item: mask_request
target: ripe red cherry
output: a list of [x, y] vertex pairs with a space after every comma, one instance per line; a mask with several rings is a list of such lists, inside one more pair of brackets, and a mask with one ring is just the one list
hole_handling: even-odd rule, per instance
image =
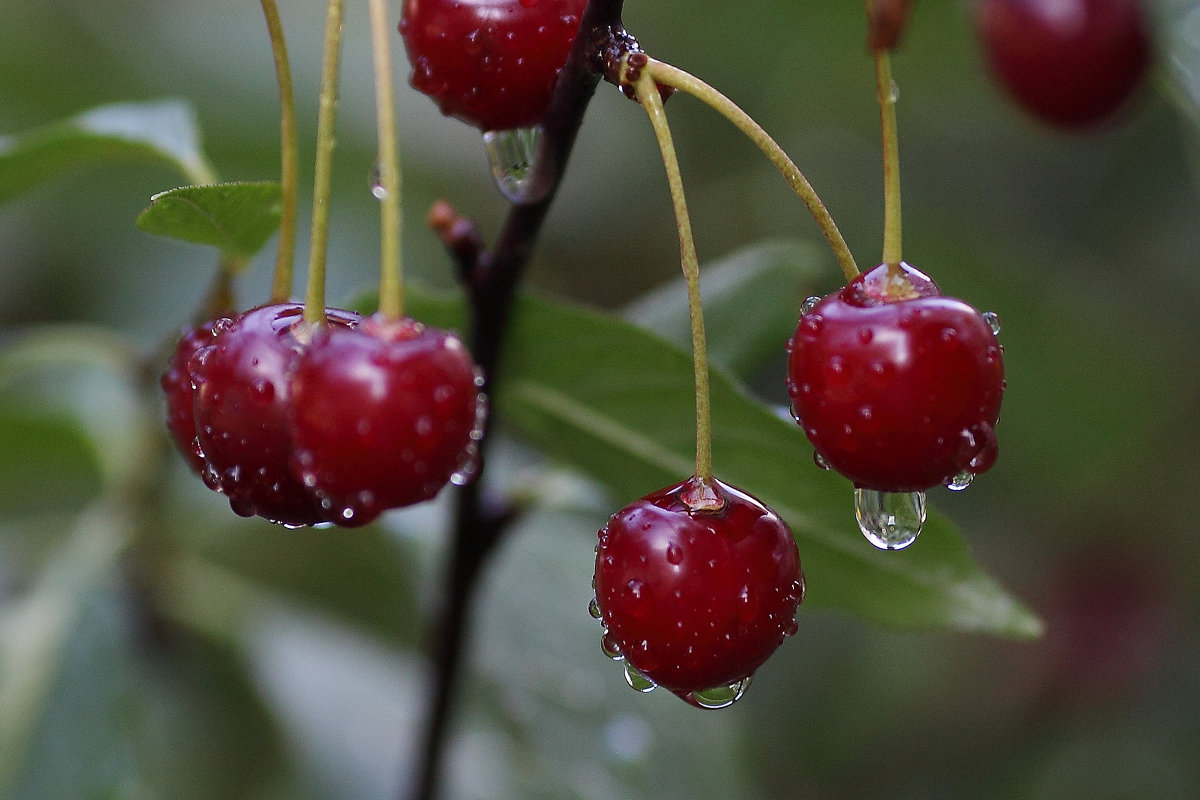
[[749, 494], [715, 480], [712, 487], [722, 504], [718, 510], [693, 510], [686, 500], [697, 485], [694, 479], [650, 494], [616, 513], [599, 533], [595, 571], [595, 602], [592, 610], [605, 627], [604, 650], [626, 661], [632, 686], [646, 690], [658, 684], [698, 706], [715, 707], [734, 701], [757, 669], [796, 628], [795, 614], [804, 594], [804, 581], [795, 540], [785, 522]]
[[981, 474], [993, 465], [997, 451], [995, 433], [1004, 385], [1003, 355], [990, 322], [970, 305], [942, 295], [931, 279], [904, 263], [895, 269], [883, 264], [857, 277], [841, 291], [828, 296], [803, 315], [789, 344], [788, 389], [797, 418], [821, 459], [860, 488], [891, 492], [915, 492], [954, 481], [957, 476]]
[[[296, 526], [328, 521], [319, 503], [291, 473], [292, 442], [287, 420], [290, 401], [290, 370], [303, 344], [292, 332], [302, 323], [303, 307], [294, 303], [257, 307], [232, 320], [219, 321], [213, 328], [216, 334], [214, 344], [197, 352], [190, 361], [189, 373], [195, 387], [194, 408], [197, 440], [205, 462], [204, 477], [208, 486], [227, 495], [231, 508], [241, 516], [257, 515], [282, 524]], [[347, 328], [357, 324], [358, 315], [329, 309], [330, 325]]]
[[194, 419], [194, 393], [188, 369], [188, 364], [196, 352], [214, 343], [212, 321], [185, 329], [160, 380], [160, 384], [165, 396], [167, 413], [166, 420], [168, 432], [180, 453], [195, 473], [202, 474], [204, 470], [204, 460], [196, 440], [196, 429]]
[[436, 101], [443, 113], [461, 119], [485, 131], [535, 126], [543, 117], [558, 74], [565, 63], [587, 0], [404, 0], [400, 29], [412, 67], [411, 85]]
[[1011, 95], [1025, 108], [1050, 123], [1071, 128], [1085, 127], [1108, 117], [1124, 103], [1142, 79], [1150, 58], [1150, 44], [1145, 13], [1140, 0], [980, 0], [975, 10], [976, 21], [990, 68]]
[[485, 402], [480, 394], [474, 362], [457, 335], [429, 327], [408, 318], [392, 320], [376, 314], [353, 330], [330, 328], [317, 333], [292, 372], [290, 426], [295, 449], [294, 471], [339, 525], [361, 525], [377, 517], [382, 511], [432, 499], [449, 480], [465, 480], [474, 467]]

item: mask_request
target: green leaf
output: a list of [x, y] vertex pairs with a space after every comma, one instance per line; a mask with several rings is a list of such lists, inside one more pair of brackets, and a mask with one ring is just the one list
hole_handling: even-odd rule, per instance
[[102, 485], [100, 463], [92, 441], [72, 419], [33, 413], [27, 407], [6, 401], [0, 401], [0, 495], [0, 514], [17, 516], [37, 513], [50, 509], [58, 511], [81, 507], [100, 490]]
[[[840, 274], [827, 249], [795, 241], [782, 240], [761, 243], [742, 249], [719, 261], [703, 266], [700, 280], [709, 355], [711, 360], [744, 377], [751, 375], [768, 360], [778, 356], [784, 340], [794, 327], [804, 298], [815, 292], [819, 286], [832, 285]], [[660, 335], [681, 348], [690, 349], [691, 339], [685, 282], [681, 276], [668, 284], [639, 298], [625, 309], [623, 317]]]
[[248, 259], [261, 249], [278, 228], [281, 214], [281, 187], [275, 182], [241, 182], [210, 185], [180, 187], [153, 196], [151, 206], [139, 215], [136, 222], [138, 227], [150, 233], [213, 246], [234, 257]]
[[212, 171], [202, 153], [198, 126], [193, 110], [184, 102], [170, 100], [152, 103], [107, 105], [98, 107], [66, 120], [41, 127], [20, 135], [0, 137], [0, 204], [33, 187], [70, 169], [92, 162], [109, 162], [136, 159], [164, 162], [177, 170], [191, 182], [212, 182]]
[[[806, 608], [839, 608], [892, 628], [944, 627], [1018, 637], [1038, 636], [1042, 623], [975, 565], [959, 532], [944, 517], [932, 512], [918, 543], [903, 552], [879, 552], [862, 539], [854, 519], [851, 487], [844, 479], [813, 467], [810, 444], [784, 411], [772, 409], [750, 396], [721, 370], [712, 371], [713, 448], [716, 476], [757, 496], [788, 520], [796, 536], [809, 586]], [[600, 313], [526, 297], [518, 303], [496, 406], [501, 417], [510, 421], [547, 454], [581, 470], [603, 483], [622, 504], [691, 476], [694, 468], [694, 387], [690, 354], [635, 326]], [[434, 324], [454, 326], [459, 312], [452, 304], [410, 294], [411, 313]]]

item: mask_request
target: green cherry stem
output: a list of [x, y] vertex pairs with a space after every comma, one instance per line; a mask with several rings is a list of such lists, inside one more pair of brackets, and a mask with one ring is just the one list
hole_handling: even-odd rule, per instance
[[380, 202], [381, 216], [381, 263], [379, 293], [379, 310], [386, 318], [395, 319], [403, 315], [403, 291], [401, 245], [401, 208], [400, 201], [401, 179], [397, 149], [397, 129], [389, 36], [391, 31], [386, 0], [370, 0], [369, 7], [376, 91], [378, 154], [378, 183], [372, 186], [372, 191]]
[[[634, 84], [637, 99], [647, 113], [657, 140], [666, 172], [676, 220], [680, 246], [681, 264], [687, 286], [693, 351], [697, 432], [695, 480], [702, 487], [712, 486], [711, 419], [707, 350], [699, 284], [699, 265], [678, 161], [672, 137], [658, 89], [650, 72], [642, 69]], [[627, 59], [623, 69], [623, 78], [631, 72]]]
[[281, 209], [278, 250], [269, 299], [276, 303], [285, 301], [291, 294], [297, 222], [298, 168], [298, 150], [294, 91], [285, 37], [277, 5], [275, 0], [260, 0], [266, 20], [276, 68], [281, 108]]
[[889, 50], [877, 47], [874, 51], [877, 91], [881, 123], [885, 206], [882, 262], [897, 268], [902, 258], [900, 170], [896, 112], [897, 89], [892, 77]]
[[329, 202], [331, 193], [332, 159], [335, 141], [336, 104], [337, 106], [343, 11], [343, 0], [329, 0], [327, 11], [319, 102], [310, 256], [305, 300], [304, 321], [311, 324], [325, 324], [325, 275], [329, 220]]
[[655, 82], [690, 94], [708, 105], [727, 119], [756, 145], [779, 171], [810, 212], [831, 248], [847, 281], [851, 280], [859, 274], [859, 270], [847, 245], [831, 215], [810, 183], [792, 160], [771, 136], [748, 114], [727, 97], [710, 85], [687, 72], [664, 62], [649, 57], [645, 70]]

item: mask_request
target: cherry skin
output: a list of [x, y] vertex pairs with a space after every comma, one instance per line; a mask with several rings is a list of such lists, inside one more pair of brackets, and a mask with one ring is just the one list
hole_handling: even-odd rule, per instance
[[587, 0], [404, 0], [400, 29], [413, 70], [411, 84], [436, 101], [444, 114], [453, 116], [487, 131], [528, 127], [538, 124], [545, 113], [558, 74], [565, 63]]
[[205, 463], [197, 441], [194, 414], [194, 392], [188, 369], [188, 364], [196, 352], [215, 343], [215, 335], [212, 330], [213, 320], [200, 325], [185, 329], [160, 380], [160, 384], [165, 396], [167, 413], [166, 422], [169, 435], [179, 451], [193, 471], [198, 474], [203, 474]]
[[622, 657], [644, 677], [684, 698], [716, 688], [731, 686], [750, 677], [796, 628], [795, 614], [804, 594], [804, 579], [795, 540], [785, 522], [753, 497], [714, 479], [711, 488], [721, 507], [714, 510], [692, 510], [690, 498], [698, 483], [694, 479], [654, 492], [614, 514], [599, 534], [595, 570], [595, 610], [605, 629], [605, 649]]
[[980, 0], [975, 10], [975, 20], [990, 67], [1002, 85], [1019, 104], [1048, 123], [1068, 128], [1085, 128], [1106, 119], [1125, 103], [1146, 73], [1151, 51], [1145, 12], [1139, 0]]
[[[309, 525], [329, 521], [318, 500], [291, 474], [292, 440], [287, 420], [291, 400], [290, 371], [305, 342], [295, 333], [307, 330], [303, 322], [303, 305], [281, 304], [257, 307], [232, 320], [218, 321], [214, 344], [195, 353], [188, 366], [194, 387], [194, 409], [197, 440], [205, 461], [204, 477], [208, 486], [227, 495], [231, 508], [241, 516], [257, 515], [288, 526]], [[347, 328], [358, 324], [358, 315], [329, 309], [329, 325]]]
[[364, 525], [386, 510], [431, 499], [451, 480], [464, 481], [474, 469], [485, 406], [473, 360], [457, 335], [429, 327], [409, 318], [391, 319], [375, 314], [353, 330], [331, 328], [316, 334], [292, 373], [290, 427], [295, 447], [294, 472], [313, 492], [339, 525]]
[[997, 451], [995, 434], [1004, 386], [1002, 350], [988, 321], [977, 310], [957, 299], [942, 296], [931, 279], [904, 263], [895, 268], [883, 264], [857, 277], [841, 291], [828, 296], [802, 316], [789, 346], [788, 389], [796, 416], [819, 456], [832, 468], [851, 480], [857, 488], [894, 492], [916, 492], [950, 482], [963, 473], [979, 474], [993, 466]]

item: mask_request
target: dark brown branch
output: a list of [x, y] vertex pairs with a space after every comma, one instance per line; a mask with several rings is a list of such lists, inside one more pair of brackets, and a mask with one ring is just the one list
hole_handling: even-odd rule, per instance
[[[600, 80], [605, 57], [630, 39], [621, 24], [623, 0], [589, 0], [581, 21], [581, 27], [555, 89], [543, 125], [544, 131], [532, 174], [520, 201], [511, 207], [493, 249], [489, 252], [475, 245], [474, 264], [465, 263], [465, 252], [452, 247], [467, 289], [470, 348], [485, 377], [485, 391], [494, 396], [502, 371], [502, 353], [517, 289], [562, 178], [589, 103]], [[462, 675], [471, 601], [480, 571], [515, 515], [514, 510], [488, 496], [484, 480], [489, 424], [481, 443], [481, 465], [475, 481], [457, 493], [456, 519], [441, 611], [432, 635], [433, 692], [412, 797], [416, 800], [433, 800], [437, 797], [454, 698]]]

